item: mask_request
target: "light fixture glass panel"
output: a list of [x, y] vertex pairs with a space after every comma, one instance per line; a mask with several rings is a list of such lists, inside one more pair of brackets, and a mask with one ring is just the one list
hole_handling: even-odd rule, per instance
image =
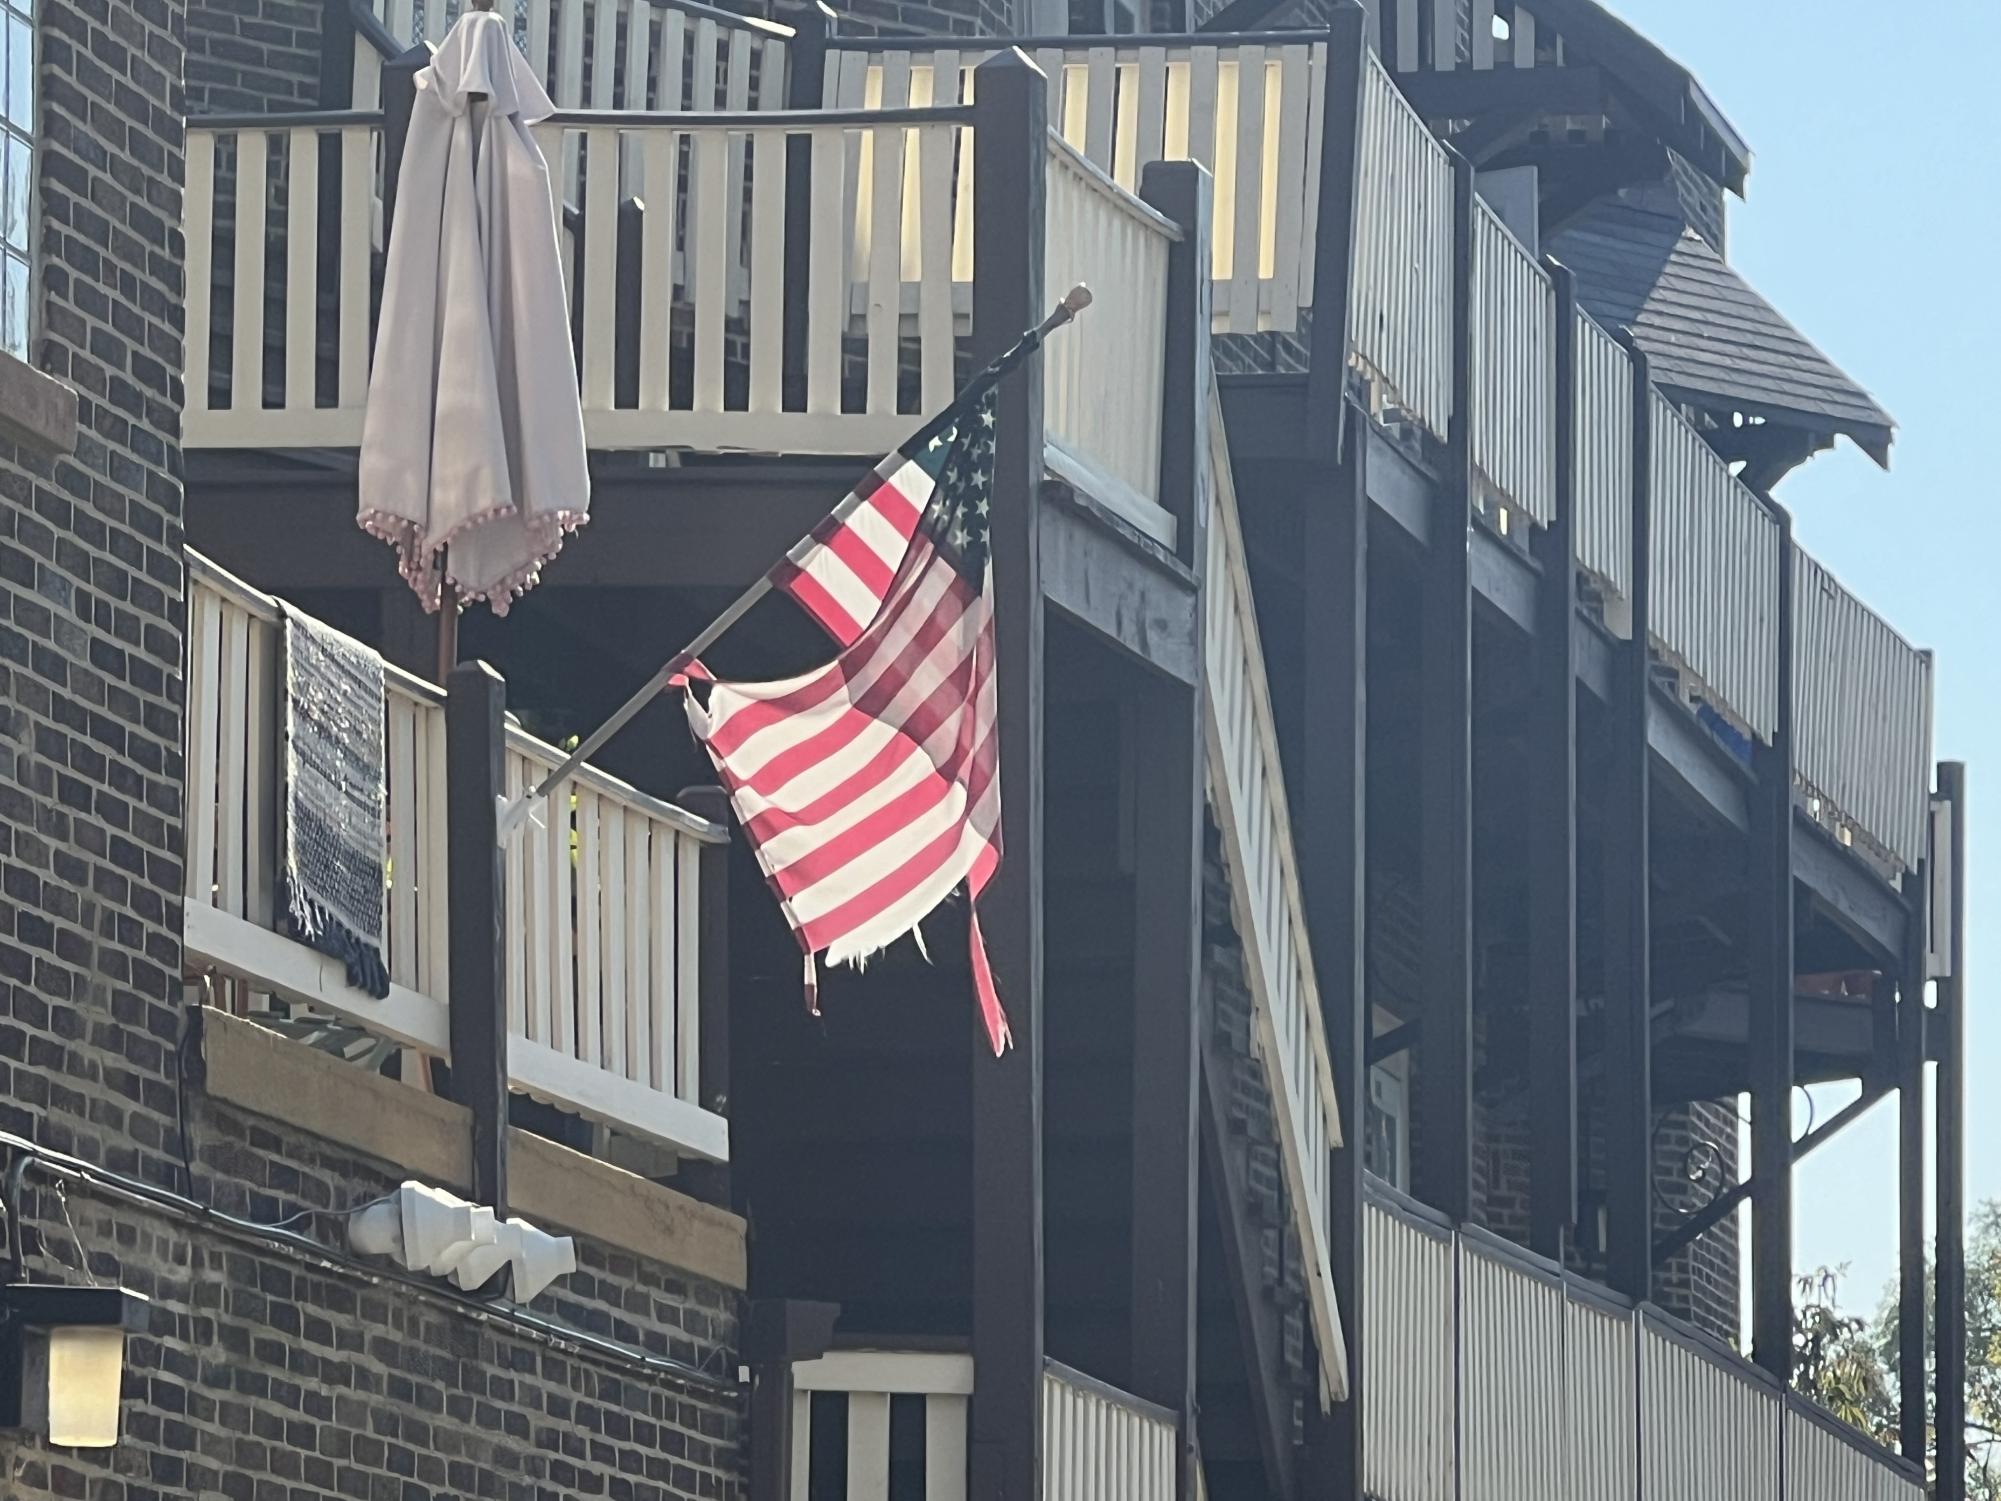
[[71, 1326], [48, 1330], [47, 1369], [48, 1439], [52, 1445], [61, 1447], [100, 1448], [116, 1446], [119, 1436], [119, 1412], [125, 1333], [120, 1327]]

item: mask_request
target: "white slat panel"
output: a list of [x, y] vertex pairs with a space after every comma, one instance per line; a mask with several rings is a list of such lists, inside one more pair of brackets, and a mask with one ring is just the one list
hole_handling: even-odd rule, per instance
[[885, 1394], [852, 1391], [848, 1396], [848, 1442], [845, 1501], [889, 1501], [889, 1397]]
[[716, 21], [708, 17], [699, 17], [694, 28], [694, 67], [690, 88], [690, 109], [697, 112], [713, 112], [717, 106], [721, 81], [719, 73], [719, 30]]
[[1317, 232], [1320, 210], [1324, 101], [1327, 73], [1327, 48], [1325, 43], [1315, 43], [1310, 50], [1307, 110], [1303, 201], [1301, 218], [1297, 301], [1300, 307], [1312, 307], [1317, 253]]
[[576, 792], [577, 849], [575, 867], [576, 895], [577, 1033], [574, 1052], [576, 1057], [595, 1066], [602, 1061], [600, 942], [601, 883], [599, 847], [599, 800], [596, 792], [580, 787]]
[[189, 743], [188, 755], [192, 785], [187, 890], [190, 900], [205, 906], [214, 903], [219, 705], [222, 603], [206, 590], [194, 593], [194, 616], [189, 625], [190, 686]]
[[792, 1398], [792, 1444], [789, 1501], [809, 1501], [809, 1480], [811, 1425], [811, 1393], [797, 1390]]
[[405, 697], [391, 691], [387, 700], [388, 811], [390, 830], [389, 849], [391, 862], [389, 902], [391, 979], [402, 985], [413, 986], [416, 978], [417, 903], [415, 882], [411, 871], [421, 839], [418, 830], [415, 783], [415, 705]]
[[1496, 50], [1494, 33], [1495, 13], [1494, 0], [1470, 0], [1471, 7], [1469, 21], [1472, 68], [1479, 70], [1490, 70], [1494, 67]]
[[1266, 142], [1266, 212], [1262, 217], [1271, 224], [1269, 240], [1261, 240], [1259, 255], [1261, 276], [1268, 262], [1270, 269], [1270, 327], [1283, 330], [1295, 329], [1300, 298], [1303, 210], [1309, 186], [1304, 178], [1311, 70], [1310, 51], [1304, 44], [1284, 47], [1280, 55], [1278, 139]]
[[246, 716], [248, 747], [246, 830], [245, 914], [260, 926], [269, 928], [275, 920], [276, 885], [277, 791], [278, 783], [275, 686], [279, 662], [279, 627], [269, 622], [253, 619], [248, 642]]
[[[186, 332], [184, 362], [185, 401], [190, 413], [207, 411], [209, 402], [209, 344], [211, 329], [212, 254], [215, 225], [213, 180], [216, 137], [211, 131], [190, 127], [186, 134], [184, 213], [186, 226]], [[343, 315], [348, 306], [343, 298]]]
[[[447, 824], [443, 797], [435, 797], [430, 762], [433, 715], [420, 708], [412, 714], [411, 778], [414, 791], [414, 826], [404, 841], [394, 875], [415, 885], [414, 960], [409, 983], [414, 990], [443, 1001], [448, 993], [430, 971], [446, 943], [443, 930], [433, 925], [435, 892], [432, 885], [440, 870], [432, 863], [439, 843], [439, 830]], [[442, 724], [435, 726], [442, 738]], [[510, 897], [514, 894], [510, 875]]]
[[1135, 190], [1143, 180], [1146, 166], [1163, 157], [1165, 149], [1168, 62], [1166, 48], [1149, 46], [1141, 49], [1138, 63], [1137, 112], [1135, 122], [1136, 141], [1133, 159], [1133, 183]]
[[648, 1080], [652, 1089], [672, 1095], [677, 1086], [674, 1052], [678, 1024], [676, 1013], [678, 977], [675, 937], [678, 926], [678, 906], [675, 899], [677, 848], [681, 837], [666, 829], [656, 829], [649, 853], [647, 899], [651, 915], [649, 968], [652, 978]]
[[233, 410], [255, 412], [263, 406], [262, 373], [263, 365], [268, 193], [268, 137], [262, 129], [239, 133], [238, 142], [232, 338], [232, 382], [230, 404]]
[[822, 128], [812, 131], [813, 153], [811, 222], [809, 240], [809, 268], [807, 386], [806, 411], [817, 414], [835, 414], [841, 410], [841, 334], [846, 296], [844, 257], [848, 235], [841, 214], [849, 132], [839, 128]]
[[[509, 1036], [524, 1036], [526, 1031], [528, 935], [526, 839], [509, 839], [503, 847], [504, 913], [504, 969], [505, 1009]], [[521, 758], [509, 753], [504, 759], [506, 796], [511, 804], [525, 792]], [[424, 801], [421, 769], [417, 778], [420, 801]], [[422, 731], [419, 727], [419, 746], [421, 755]]]
[[[638, 404], [642, 410], [663, 411], [670, 405], [670, 339], [665, 335], [671, 326], [674, 301], [673, 265], [677, 192], [676, 173], [681, 138], [679, 132], [651, 129], [637, 133], [642, 143], [642, 198], [646, 207], [642, 225], [640, 310], [641, 328]], [[663, 20], [672, 21], [678, 13], [668, 11]]]
[[[593, 29], [590, 104], [593, 109], [608, 110], [615, 107], [618, 76], [617, 25], [624, 0], [593, 0]], [[567, 4], [580, 4], [582, 0], [566, 0]]]
[[675, 840], [677, 861], [676, 884], [677, 926], [676, 945], [679, 971], [675, 981], [678, 1035], [676, 1045], [679, 1079], [674, 1094], [683, 1101], [702, 1104], [700, 1084], [700, 948], [699, 931], [700, 847], [694, 839], [680, 836]]
[[1516, 68], [1530, 68], [1535, 65], [1536, 47], [1536, 22], [1534, 16], [1525, 8], [1517, 4], [1511, 25], [1511, 42], [1513, 63]]
[[250, 617], [241, 607], [226, 605], [222, 631], [219, 686], [217, 842], [216, 905], [225, 912], [243, 916], [245, 755], [248, 730], [246, 673]]
[[341, 209], [337, 405], [351, 411], [365, 406], [369, 369], [370, 331], [370, 246], [372, 234], [374, 138], [369, 130], [347, 129], [341, 135]]
[[526, 57], [535, 76], [553, 95], [551, 65], [551, 0], [522, 0], [526, 7]]
[[727, 252], [729, 220], [725, 202], [726, 133], [714, 130], [694, 132], [691, 171], [690, 243], [694, 261], [691, 290], [695, 308], [693, 409], [698, 412], [720, 412], [723, 408], [724, 328], [729, 285]]
[[769, 129], [755, 134], [751, 248], [749, 384], [749, 409], [755, 412], [778, 412], [782, 405], [783, 330], [784, 326], [786, 135]]
[[933, 413], [949, 403], [955, 385], [952, 289], [950, 197], [952, 158], [957, 127], [932, 124], [919, 129], [921, 241], [921, 275], [919, 295], [919, 331], [922, 410]]
[[[1186, 155], [1215, 173], [1216, 167], [1218, 104], [1218, 52], [1214, 46], [1191, 47], [1188, 69]], [[1220, 187], [1216, 199], [1218, 205], [1217, 224], [1225, 223], [1220, 212]]]
[[[652, 1005], [656, 978], [652, 969], [651, 929], [656, 916], [649, 904], [651, 889], [651, 868], [648, 820], [636, 811], [628, 814], [624, 858], [626, 985], [624, 1074], [635, 1081], [650, 1085]], [[662, 829], [659, 837], [669, 837]]]
[[571, 808], [578, 794], [558, 791], [547, 804], [547, 826], [543, 834], [547, 849], [553, 914], [550, 954], [551, 1045], [560, 1055], [575, 1056], [578, 1026], [578, 986], [575, 968], [577, 921], [572, 917], [576, 867], [573, 840], [575, 817]]
[[[584, 7], [580, 0], [566, 0], [561, 9], [553, 100], [560, 109], [577, 109], [583, 106], [583, 59], [585, 28]], [[559, 225], [562, 201], [574, 201], [577, 192], [582, 138], [579, 132], [567, 132], [561, 140], [561, 191], [556, 205]], [[555, 178], [556, 159], [551, 155], [549, 163]]]
[[1109, 174], [1113, 169], [1113, 131], [1118, 80], [1114, 49], [1110, 47], [1092, 47], [1086, 55], [1085, 96], [1085, 114], [1081, 147], [1087, 159]]
[[924, 1501], [966, 1501], [968, 1400], [962, 1395], [934, 1395], [925, 1397], [925, 1480]]
[[426, 758], [422, 775], [429, 787], [429, 803], [435, 814], [424, 823], [425, 834], [419, 871], [426, 912], [419, 947], [427, 952], [426, 968], [433, 988], [429, 993], [442, 1002], [449, 994], [449, 922], [448, 821], [445, 815], [447, 791], [447, 747], [442, 706], [427, 710]]
[[[1234, 157], [1233, 250], [1229, 293], [1230, 327], [1234, 333], [1255, 333], [1258, 326], [1259, 230], [1262, 207], [1260, 188], [1263, 174], [1266, 70], [1263, 47], [1245, 45], [1238, 50], [1236, 136]], [[1219, 205], [1217, 223], [1233, 222], [1225, 218]]]
[[[528, 902], [530, 933], [524, 1016], [525, 1036], [534, 1041], [554, 1046], [552, 1027], [552, 978], [555, 961], [555, 929], [558, 923], [550, 861], [550, 838], [531, 824], [519, 837], [527, 850]], [[559, 819], [568, 794], [560, 789], [542, 807], [544, 819]], [[531, 766], [531, 777], [539, 779], [544, 768]]]
[[[650, 0], [631, 0], [631, 11], [628, 20], [624, 77], [620, 107], [631, 112], [645, 111], [650, 92], [650, 67], [652, 60], [652, 25]], [[627, 133], [621, 143], [621, 193], [637, 191], [642, 171], [640, 141], [635, 133]]]
[[669, 7], [661, 12], [658, 60], [654, 78], [655, 108], [663, 112], [679, 112], [684, 108], [687, 86], [686, 71], [687, 19], [683, 12]]
[[902, 201], [905, 130], [899, 126], [874, 129], [870, 213], [871, 227], [868, 280], [867, 331], [868, 336], [866, 411], [889, 414], [897, 409], [897, 382], [900, 346], [902, 266]]
[[1433, 0], [1433, 46], [1430, 64], [1435, 71], [1446, 72], [1455, 70], [1457, 66], [1458, 14], [1458, 0]]
[[608, 410], [613, 406], [617, 326], [616, 291], [616, 266], [618, 211], [617, 129], [595, 126], [586, 131], [588, 170], [585, 204], [584, 235], [582, 390], [585, 411]]
[[1396, 53], [1393, 65], [1396, 71], [1404, 72], [1418, 71], [1423, 65], [1420, 49], [1419, 20], [1421, 0], [1397, 0], [1398, 31]]
[[288, 132], [289, 162], [287, 237], [287, 270], [284, 290], [286, 307], [284, 406], [289, 409], [311, 409], [315, 404], [315, 378], [318, 252], [318, 202], [319, 135], [316, 129], [302, 128]]
[[[746, 157], [750, 140], [745, 132], [733, 131], [728, 136], [728, 167], [725, 191], [726, 219], [726, 311], [734, 315], [741, 292], [748, 289], [743, 250], [743, 216]], [[732, 115], [750, 112], [750, 67], [755, 38], [747, 30], [731, 30], [728, 47], [723, 108]]]
[[599, 804], [600, 913], [602, 944], [599, 960], [602, 989], [603, 1045], [602, 1066], [614, 1075], [626, 1074], [628, 969], [631, 955], [626, 933], [627, 889], [627, 828], [639, 815], [610, 798]]
[[757, 108], [762, 111], [783, 110], [788, 104], [788, 54], [785, 42], [775, 37], [764, 41], [760, 63]]

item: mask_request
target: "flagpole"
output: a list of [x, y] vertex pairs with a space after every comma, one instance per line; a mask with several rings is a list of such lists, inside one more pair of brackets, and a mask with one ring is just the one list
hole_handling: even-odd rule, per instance
[[[535, 803], [547, 796], [601, 749], [682, 672], [773, 589], [768, 571], [661, 667], [607, 719], [538, 784], [504, 809], [499, 818], [497, 837], [504, 844]], [[1068, 292], [1045, 319], [973, 377], [952, 403], [932, 418], [906, 445], [914, 449], [950, 423], [962, 407], [988, 390], [1041, 344], [1045, 336], [1069, 323], [1094, 300], [1088, 287], [1080, 283]]]

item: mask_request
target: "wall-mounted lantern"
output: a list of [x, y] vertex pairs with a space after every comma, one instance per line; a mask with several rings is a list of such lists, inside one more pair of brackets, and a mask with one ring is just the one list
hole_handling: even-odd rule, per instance
[[122, 1288], [16, 1283], [0, 1290], [0, 1428], [38, 1432], [54, 1446], [86, 1448], [115, 1447], [120, 1437], [120, 1399], [127, 1332], [145, 1328], [147, 1299]]

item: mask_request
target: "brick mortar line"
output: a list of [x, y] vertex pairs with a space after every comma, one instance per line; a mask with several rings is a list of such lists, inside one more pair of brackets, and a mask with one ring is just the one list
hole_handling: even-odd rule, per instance
[[[302, 1266], [381, 1289], [402, 1288], [416, 1292], [434, 1306], [573, 1357], [592, 1357], [629, 1375], [633, 1369], [680, 1387], [734, 1395], [737, 1381], [583, 1331], [558, 1325], [525, 1311], [503, 1312], [495, 1305], [448, 1293], [427, 1280], [368, 1266], [296, 1233], [241, 1219], [182, 1195], [45, 1148], [13, 1133], [0, 1131], [0, 1146], [24, 1154], [52, 1176], [147, 1211], [172, 1222], [200, 1228], [286, 1256]], [[344, 1218], [364, 1206], [348, 1210], [313, 1211]]]

